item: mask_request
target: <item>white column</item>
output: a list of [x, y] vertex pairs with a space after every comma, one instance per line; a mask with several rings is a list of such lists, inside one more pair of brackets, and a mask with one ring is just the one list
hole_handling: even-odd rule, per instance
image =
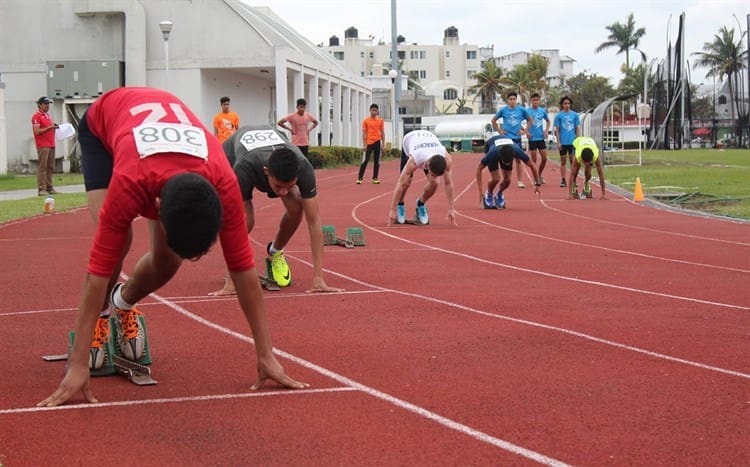
[[4, 105], [5, 101], [5, 84], [0, 81], [0, 175], [7, 175], [7, 156], [6, 133], [6, 122]]
[[340, 81], [334, 84], [333, 113], [332, 131], [334, 136], [334, 145], [339, 146], [343, 145], [343, 135], [342, 114], [342, 86]]
[[[318, 92], [319, 80], [318, 72], [316, 69], [313, 76], [311, 76], [309, 82], [309, 91], [308, 110], [320, 123], [320, 107], [318, 98], [319, 94]], [[320, 125], [310, 133], [310, 146], [318, 146], [318, 136], [320, 133]]]
[[330, 113], [331, 103], [331, 84], [330, 77], [327, 79], [323, 80], [322, 87], [322, 115], [319, 116], [320, 126], [322, 134], [322, 141], [323, 145], [331, 145], [331, 117]]
[[305, 97], [304, 80], [304, 72], [301, 66], [299, 69], [294, 71], [293, 78], [293, 94], [292, 98], [290, 102], [290, 109], [296, 109], [296, 99]]
[[343, 136], [344, 138], [342, 142], [343, 146], [351, 146], [351, 130], [352, 96], [352, 89], [346, 85], [343, 90], [342, 129]]
[[288, 76], [286, 55], [286, 50], [281, 48], [275, 48], [275, 86], [276, 90], [275, 103], [275, 115], [272, 116], [272, 121], [273, 125], [284, 116], [288, 115], [288, 87], [287, 82]]

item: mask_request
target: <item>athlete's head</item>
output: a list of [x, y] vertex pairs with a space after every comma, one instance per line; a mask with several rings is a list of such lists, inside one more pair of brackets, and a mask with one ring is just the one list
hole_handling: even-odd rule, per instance
[[511, 107], [515, 105], [517, 100], [517, 93], [514, 91], [509, 91], [506, 95], [505, 99], [509, 106], [511, 106]]
[[564, 109], [565, 110], [569, 110], [572, 106], [572, 99], [567, 96], [563, 96], [560, 100], [560, 107]]
[[512, 162], [514, 154], [514, 149], [512, 145], [507, 144], [500, 146], [499, 151], [500, 160], [505, 164], [509, 164]]
[[221, 226], [222, 216], [222, 206], [216, 189], [202, 176], [192, 173], [184, 173], [172, 177], [165, 183], [160, 192], [159, 215], [165, 232], [168, 246], [179, 256], [184, 259], [190, 259], [197, 258], [207, 253], [216, 239]]
[[305, 99], [304, 98], [300, 98], [296, 100], [296, 109], [298, 113], [303, 114], [305, 111], [307, 103]]
[[581, 152], [581, 159], [586, 163], [592, 163], [594, 155], [594, 153], [592, 149], [588, 148], [583, 148]]
[[292, 187], [296, 186], [299, 168], [299, 161], [295, 152], [290, 147], [282, 146], [272, 151], [267, 164], [265, 171], [269, 181], [269, 185], [273, 192], [280, 196], [285, 196]]
[[446, 169], [446, 159], [441, 155], [436, 154], [431, 157], [428, 161], [427, 165], [430, 172], [436, 176], [442, 176]]

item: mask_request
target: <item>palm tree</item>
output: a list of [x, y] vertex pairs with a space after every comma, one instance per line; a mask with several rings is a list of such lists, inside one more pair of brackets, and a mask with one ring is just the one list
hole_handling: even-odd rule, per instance
[[516, 65], [502, 80], [507, 88], [515, 89], [518, 94], [519, 102], [528, 105], [531, 93], [535, 91], [543, 91], [548, 86], [545, 78], [547, 70], [547, 59], [539, 55], [532, 55], [525, 64]]
[[484, 62], [482, 71], [474, 74], [473, 78], [477, 80], [477, 84], [471, 86], [467, 90], [474, 95], [472, 102], [476, 101], [477, 97], [481, 97], [480, 113], [495, 113], [495, 102], [497, 95], [501, 94], [505, 88], [502, 82], [503, 70], [497, 66], [494, 60], [491, 59]]
[[640, 40], [645, 34], [645, 28], [640, 28], [636, 29], [633, 12], [628, 17], [627, 24], [617, 22], [605, 27], [610, 33], [606, 41], [600, 44], [595, 50], [596, 53], [614, 47], [618, 48], [617, 55], [624, 52], [626, 57], [625, 70], [630, 69], [629, 53], [631, 49], [640, 52], [643, 61], [646, 61], [646, 54], [638, 48]]
[[714, 37], [713, 41], [704, 43], [702, 52], [696, 52], [692, 54], [697, 57], [694, 67], [704, 67], [709, 69], [705, 77], [717, 77], [721, 80], [726, 76], [728, 80], [732, 127], [736, 132], [735, 125], [736, 114], [735, 109], [735, 88], [740, 71], [744, 66], [744, 55], [749, 52], [744, 50], [742, 42], [742, 34], [735, 43], [735, 30], [723, 26]]

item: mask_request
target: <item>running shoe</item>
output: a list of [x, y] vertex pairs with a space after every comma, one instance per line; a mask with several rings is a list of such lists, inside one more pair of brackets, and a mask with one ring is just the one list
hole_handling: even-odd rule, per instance
[[543, 177], [540, 176], [540, 180], [539, 178], [540, 184], [544, 184], [546, 183]]
[[377, 178], [373, 178], [372, 181], [372, 183], [378, 185], [376, 184], [380, 184], [380, 182]]
[[106, 355], [106, 344], [110, 337], [109, 317], [99, 317], [97, 321], [90, 349], [89, 362], [89, 369], [94, 370], [101, 368], [104, 363]]
[[424, 225], [429, 224], [429, 219], [428, 210], [425, 204], [421, 206], [417, 205], [416, 212], [416, 217], [419, 222], [419, 223]]
[[356, 184], [362, 184], [362, 180], [361, 179], [357, 179]]
[[403, 204], [399, 204], [397, 207], [397, 215], [396, 222], [399, 224], [404, 224], [406, 220], [405, 217], [405, 208]]
[[559, 186], [562, 187], [567, 187], [567, 183], [566, 183], [565, 179], [561, 179], [561, 182]]
[[504, 199], [503, 194], [498, 192], [495, 198], [495, 205], [497, 209], [503, 209], [507, 206]]
[[585, 182], [584, 187], [583, 193], [584, 193], [586, 198], [592, 198], [592, 193], [591, 188], [589, 182]]
[[115, 310], [119, 319], [115, 320], [115, 340], [119, 351], [125, 359], [136, 361], [142, 357], [145, 346], [145, 336], [142, 328], [139, 323], [139, 317], [143, 314], [135, 308], [128, 310], [122, 310], [115, 307]]
[[518, 179], [517, 186], [520, 188], [524, 188], [526, 187], [523, 181], [519, 180]]
[[284, 255], [283, 250], [282, 250], [270, 255], [271, 267], [271, 272], [273, 280], [281, 287], [289, 286], [291, 282], [291, 274], [290, 269]]
[[483, 209], [496, 209], [494, 197], [489, 193], [488, 193], [483, 196], [482, 201], [482, 205]]

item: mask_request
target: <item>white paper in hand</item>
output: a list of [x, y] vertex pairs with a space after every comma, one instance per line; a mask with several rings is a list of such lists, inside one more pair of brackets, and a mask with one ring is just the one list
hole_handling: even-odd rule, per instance
[[75, 130], [72, 124], [68, 123], [61, 123], [55, 131], [55, 137], [57, 141], [61, 141], [75, 136]]

